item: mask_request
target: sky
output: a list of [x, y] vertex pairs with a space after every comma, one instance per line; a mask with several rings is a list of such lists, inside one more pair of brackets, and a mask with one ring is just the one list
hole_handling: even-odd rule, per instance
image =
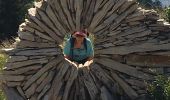
[[[162, 2], [163, 6], [169, 6], [170, 4], [170, 0], [159, 0]], [[154, 1], [155, 0], [153, 0], [153, 1]]]

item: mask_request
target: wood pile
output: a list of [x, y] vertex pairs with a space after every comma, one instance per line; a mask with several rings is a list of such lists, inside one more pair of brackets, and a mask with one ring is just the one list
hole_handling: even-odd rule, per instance
[[[27, 18], [24, 23], [21, 24], [18, 31], [20, 41], [16, 45], [15, 49], [8, 52], [9, 58], [1, 75], [0, 76], [0, 80], [3, 82], [2, 87], [6, 95], [8, 100], [147, 100], [146, 82], [154, 80], [155, 73], [149, 69], [170, 68], [170, 44], [170, 24], [166, 23], [163, 19], [159, 19], [159, 16], [156, 11], [142, 9], [135, 0], [44, 0], [35, 3], [35, 7], [28, 10]], [[64, 59], [61, 47], [59, 45], [63, 42], [65, 35], [71, 34], [73, 32], [81, 29], [87, 29], [95, 38], [94, 45], [95, 55], [93, 63], [89, 66], [78, 65], [77, 66]]]

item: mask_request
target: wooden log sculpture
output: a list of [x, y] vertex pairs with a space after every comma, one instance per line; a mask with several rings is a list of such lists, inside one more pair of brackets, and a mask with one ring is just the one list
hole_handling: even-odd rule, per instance
[[[142, 99], [146, 94], [146, 86], [145, 82], [151, 81], [154, 79], [155, 73], [148, 69], [170, 67], [170, 43], [170, 24], [167, 23], [160, 19], [156, 11], [152, 10], [146, 10], [139, 7], [138, 3], [134, 0], [45, 0], [35, 3], [35, 7], [28, 10], [27, 18], [24, 23], [20, 25], [18, 33], [20, 41], [17, 43], [16, 48], [9, 53], [10, 58], [9, 58], [1, 75], [0, 78], [3, 82], [2, 86], [9, 100], [147, 100], [146, 98]], [[95, 38], [94, 45], [95, 54], [94, 61], [90, 66], [81, 66], [83, 65], [76, 66], [64, 59], [62, 51], [59, 45], [63, 42], [65, 35], [72, 33], [72, 32], [81, 29], [87, 29], [89, 33], [93, 34]]]

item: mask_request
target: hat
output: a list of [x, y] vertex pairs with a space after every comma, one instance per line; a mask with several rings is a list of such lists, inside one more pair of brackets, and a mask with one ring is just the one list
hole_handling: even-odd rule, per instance
[[87, 34], [83, 32], [79, 31], [78, 31], [74, 33], [75, 36], [78, 35], [85, 37], [87, 37]]

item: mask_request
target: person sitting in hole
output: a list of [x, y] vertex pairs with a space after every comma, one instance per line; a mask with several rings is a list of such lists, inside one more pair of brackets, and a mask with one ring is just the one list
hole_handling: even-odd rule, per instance
[[92, 44], [89, 38], [87, 38], [89, 34], [89, 33], [84, 30], [79, 31], [75, 32], [74, 32], [68, 40], [66, 41], [63, 52], [64, 53], [64, 57], [69, 60], [76, 63], [77, 64], [84, 64], [89, 61], [91, 62], [92, 61], [94, 56], [94, 52]]

